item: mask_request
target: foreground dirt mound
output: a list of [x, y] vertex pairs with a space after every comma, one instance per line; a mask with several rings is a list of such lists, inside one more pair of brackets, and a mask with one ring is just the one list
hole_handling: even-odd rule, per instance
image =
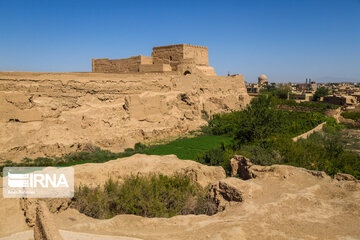
[[75, 178], [75, 186], [82, 184], [92, 186], [103, 185], [110, 176], [114, 179], [120, 181], [130, 175], [135, 175], [139, 174], [143, 175], [147, 175], [152, 173], [170, 176], [177, 174], [184, 174], [189, 176], [193, 180], [197, 182], [202, 186], [206, 186], [218, 180], [223, 179], [226, 177], [224, 169], [222, 167], [212, 166], [208, 166], [189, 160], [182, 160], [173, 155], [160, 156], [154, 155], [137, 154], [130, 157], [110, 161], [103, 163], [91, 163], [74, 166]]
[[[200, 215], [186, 215], [169, 218], [147, 218], [131, 215], [119, 215], [111, 219], [101, 220], [88, 217], [71, 208], [64, 210], [58, 211], [54, 203], [50, 204], [49, 211], [58, 213], [52, 214], [56, 226], [64, 239], [86, 239], [120, 239], [124, 237], [142, 239], [269, 239], [360, 239], [360, 182], [349, 175], [339, 174], [333, 179], [322, 172], [313, 171], [284, 165], [262, 166], [254, 165], [245, 158], [236, 155], [232, 160], [233, 173], [247, 180], [233, 177], [225, 178], [223, 169], [215, 167], [209, 167], [190, 161], [179, 160], [174, 156], [157, 156], [135, 155], [136, 156], [116, 160], [101, 164], [88, 164], [76, 166], [75, 170], [77, 183], [84, 181], [90, 184], [101, 184], [108, 175], [116, 176], [120, 179], [127, 174], [139, 172], [143, 174], [158, 172], [170, 175], [180, 171], [195, 172], [196, 180], [203, 184], [211, 183], [210, 196], [216, 200], [219, 208], [225, 210], [212, 216]], [[13, 228], [14, 222], [9, 222], [1, 227]], [[15, 211], [13, 206], [12, 210], [21, 221], [20, 210]], [[23, 231], [28, 230], [24, 227], [11, 232]], [[30, 232], [24, 232], [22, 236], [31, 236]], [[5, 220], [5, 211], [0, 211], [4, 215], [0, 218]]]
[[[103, 163], [90, 163], [73, 166], [75, 175], [75, 188], [81, 184], [94, 187], [99, 185], [103, 185], [110, 177], [121, 182], [126, 176], [135, 175], [161, 174], [171, 176], [178, 174], [184, 174], [204, 187], [209, 185], [226, 177], [224, 168], [215, 166], [206, 166], [190, 160], [182, 160], [173, 155], [160, 156], [154, 155], [137, 154], [130, 157], [110, 161]], [[33, 227], [35, 223], [35, 219], [37, 199], [5, 199], [1, 198], [1, 202], [4, 207], [0, 208], [0, 212], [4, 216], [6, 216], [5, 210], [14, 212], [14, 224], [21, 219], [21, 222]], [[72, 199], [41, 199], [46, 202], [49, 211], [53, 213], [58, 213], [69, 208]], [[14, 228], [19, 230], [24, 228], [19, 225], [19, 228]], [[8, 225], [4, 222], [4, 229]], [[10, 230], [8, 233], [15, 232]]]
[[215, 113], [240, 109], [249, 103], [249, 97], [247, 93], [242, 75], [231, 77], [166, 74], [114, 74], [92, 73], [44, 73], [0, 72], [0, 146], [0, 161], [8, 160], [19, 161], [24, 157], [55, 156], [82, 150], [83, 146], [88, 143], [116, 152], [128, 147], [133, 147], [136, 142], [159, 139], [169, 136], [173, 136], [193, 130], [206, 123], [205, 118]]
[[73, 209], [69, 209], [57, 215], [56, 220], [58, 227], [63, 230], [99, 234], [134, 237], [144, 239], [340, 239], [360, 239], [360, 183], [350, 178], [349, 181], [340, 181], [332, 179], [323, 173], [287, 166], [276, 165], [269, 167], [264, 167], [253, 165], [251, 168], [255, 177], [248, 180], [244, 180], [237, 178], [230, 178], [219, 180], [212, 185], [213, 194], [226, 206], [225, 211], [212, 216], [199, 215], [178, 216], [168, 219], [152, 219], [129, 215], [120, 215], [108, 220], [99, 220], [90, 218]]

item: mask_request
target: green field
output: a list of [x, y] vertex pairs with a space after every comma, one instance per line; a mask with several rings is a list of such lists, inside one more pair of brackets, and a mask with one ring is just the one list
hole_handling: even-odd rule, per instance
[[168, 143], [165, 143], [147, 146], [140, 143], [135, 144], [134, 148], [127, 148], [124, 152], [114, 153], [107, 150], [103, 150], [96, 147], [92, 152], [76, 152], [60, 157], [49, 158], [45, 157], [41, 157], [34, 159], [26, 158], [25, 157], [21, 163], [16, 163], [11, 161], [7, 161], [2, 165], [0, 165], [0, 170], [6, 166], [12, 167], [19, 166], [69, 166], [87, 163], [99, 163], [120, 158], [128, 157], [138, 153], [152, 155], [164, 155], [175, 154], [179, 159], [196, 160], [196, 156], [203, 154], [209, 150], [221, 147], [222, 143], [226, 145], [230, 143], [232, 139], [230, 137], [222, 136], [196, 136], [198, 137], [186, 138], [186, 137], [177, 139]]
[[195, 160], [198, 155], [207, 151], [208, 150], [220, 147], [222, 143], [228, 144], [232, 141], [230, 137], [220, 136], [198, 136], [200, 137], [178, 139], [169, 143], [162, 145], [154, 145], [145, 150], [144, 153], [150, 155], [166, 155], [173, 154], [177, 156], [178, 158], [183, 159]]

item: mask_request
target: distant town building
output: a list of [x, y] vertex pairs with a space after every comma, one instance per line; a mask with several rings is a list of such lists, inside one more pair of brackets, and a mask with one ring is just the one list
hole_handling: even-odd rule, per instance
[[314, 81], [311, 80], [311, 78], [306, 78], [305, 83], [301, 83], [293, 84], [291, 85], [292, 91], [292, 98], [297, 101], [300, 102], [307, 101], [311, 101], [313, 98], [313, 96], [316, 91], [318, 87], [318, 84]]
[[306, 78], [306, 79], [305, 83], [300, 83], [296, 85], [296, 90], [300, 92], [315, 92], [317, 89], [317, 84], [316, 82], [311, 80], [311, 78]]
[[257, 94], [259, 91], [260, 90], [258, 84], [248, 83], [246, 85], [247, 91], [250, 95], [251, 92], [253, 94]]
[[299, 102], [303, 102], [312, 101], [313, 99], [313, 93], [307, 93], [306, 92], [299, 94], [293, 93], [292, 95], [292, 99], [293, 99]]
[[259, 86], [263, 86], [268, 84], [268, 77], [266, 75], [262, 74], [258, 77], [258, 84]]
[[248, 94], [253, 95], [257, 95], [260, 91], [262, 89], [268, 86], [268, 77], [266, 75], [262, 74], [258, 77], [258, 83], [247, 83], [246, 85]]
[[338, 95], [329, 95], [331, 96], [327, 96], [323, 97], [322, 101], [325, 103], [328, 103], [336, 105], [345, 106], [351, 106], [359, 104], [357, 98], [352, 96]]

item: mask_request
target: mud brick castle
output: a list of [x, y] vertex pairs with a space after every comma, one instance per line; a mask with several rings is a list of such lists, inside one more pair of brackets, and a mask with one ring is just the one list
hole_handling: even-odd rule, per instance
[[139, 55], [124, 59], [110, 59], [106, 58], [102, 59], [92, 59], [92, 72], [105, 73], [131, 73], [170, 72], [177, 72], [184, 75], [193, 74], [216, 75], [214, 68], [209, 66], [208, 48], [206, 47], [186, 44], [176, 44], [178, 45], [173, 45], [154, 47], [151, 57]]

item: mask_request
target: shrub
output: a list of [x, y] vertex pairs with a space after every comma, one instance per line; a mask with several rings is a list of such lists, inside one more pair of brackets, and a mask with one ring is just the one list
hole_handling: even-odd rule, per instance
[[290, 86], [286, 84], [280, 84], [280, 85], [274, 88], [270, 87], [261, 91], [260, 93], [269, 95], [274, 96], [280, 99], [286, 99], [292, 95], [292, 91]]
[[304, 111], [304, 110], [308, 110], [320, 112], [322, 113], [329, 109], [336, 109], [339, 107], [338, 106], [331, 104], [320, 102], [301, 102], [299, 103], [294, 100], [287, 100], [277, 99], [276, 101], [277, 105], [283, 106], [287, 106], [291, 107], [295, 110]]
[[196, 160], [197, 161], [200, 163], [211, 166], [221, 166], [224, 160], [224, 151], [222, 148], [218, 148], [216, 149], [212, 149], [198, 156]]
[[197, 184], [192, 182], [187, 176], [179, 175], [172, 177], [161, 175], [138, 176], [138, 175], [125, 178], [124, 182], [121, 184], [117, 181], [113, 181], [110, 177], [103, 187], [90, 188], [86, 186], [80, 186], [75, 192], [73, 206], [81, 212], [89, 216], [97, 218], [110, 218], [119, 214], [133, 214], [146, 217], [170, 217], [181, 214], [204, 214], [211, 215], [216, 213], [216, 205], [208, 196], [208, 188], [204, 188]]
[[351, 119], [357, 121], [355, 120], [360, 120], [360, 112], [344, 112], [340, 114], [342, 115], [342, 116], [347, 119]]
[[227, 146], [223, 143], [220, 147], [213, 149], [211, 149], [203, 153], [198, 155], [195, 160], [196, 161], [202, 164], [210, 166], [219, 166], [223, 167], [225, 171], [227, 176], [229, 176], [231, 171], [230, 160], [236, 153], [231, 147]]
[[144, 152], [147, 148], [147, 146], [139, 142], [134, 145], [134, 149], [135, 151], [140, 153]]
[[336, 133], [340, 131], [340, 130], [344, 128], [341, 124], [337, 123], [336, 119], [333, 117], [327, 117], [326, 121], [326, 125], [325, 123], [323, 130], [328, 133]]
[[275, 164], [280, 164], [281, 162], [281, 156], [279, 152], [271, 148], [265, 148], [265, 147], [258, 144], [255, 144], [251, 145], [243, 145], [241, 148], [239, 153], [244, 156], [250, 159], [252, 163], [259, 165], [267, 166]]
[[360, 122], [359, 124], [355, 123], [356, 124], [348, 123], [341, 123], [342, 126], [348, 129], [354, 129], [359, 130], [360, 128]]
[[323, 97], [326, 96], [330, 94], [330, 92], [329, 88], [323, 86], [323, 87], [318, 88], [314, 94], [313, 99], [315, 101], [317, 101], [321, 98], [319, 97]]
[[287, 111], [276, 109], [278, 99], [272, 96], [264, 95], [260, 95], [259, 97], [252, 100], [250, 105], [244, 111], [237, 111], [220, 115], [215, 115], [209, 122], [209, 126], [212, 130], [213, 134], [218, 135], [227, 135], [232, 136], [235, 140], [235, 148], [239, 149], [242, 144], [251, 143], [274, 136], [284, 136], [293, 137], [310, 130], [319, 124], [325, 121], [326, 117], [322, 114], [318, 112], [307, 112]]
[[291, 139], [280, 139], [274, 144], [274, 148], [281, 154], [281, 163], [314, 170], [323, 171], [332, 176], [338, 172], [350, 174], [359, 179], [360, 179], [360, 157], [357, 153], [345, 150], [344, 145], [340, 140], [339, 132], [333, 131], [328, 132], [316, 133], [309, 136], [308, 139], [302, 139], [294, 143]]

